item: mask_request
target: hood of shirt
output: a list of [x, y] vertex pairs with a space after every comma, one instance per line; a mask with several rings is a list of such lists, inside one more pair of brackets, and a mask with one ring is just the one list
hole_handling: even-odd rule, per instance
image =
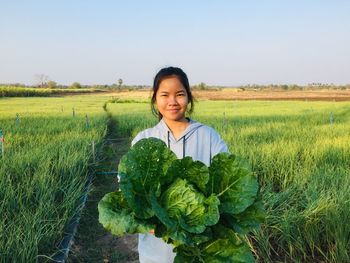
[[[177, 155], [177, 156], [182, 158], [186, 156], [186, 144], [189, 140], [192, 134], [194, 134], [197, 129], [202, 126], [204, 125], [202, 124], [194, 121], [190, 119], [187, 120], [189, 120], [189, 124], [179, 137], [176, 139], [167, 125], [164, 120], [165, 119], [161, 119], [159, 123], [153, 129], [158, 130], [161, 134], [165, 134], [167, 138], [163, 138], [163, 142], [164, 140], [169, 148], [173, 150]], [[181, 144], [182, 148], [182, 153], [179, 152], [179, 144]]]
[[161, 121], [153, 128], [158, 129], [158, 130], [167, 134], [170, 141], [171, 142], [176, 143], [184, 139], [188, 139], [199, 127], [203, 126], [203, 124], [196, 122], [190, 119], [188, 119], [189, 121], [189, 125], [183, 132], [179, 137], [178, 140], [177, 138], [176, 140], [171, 131], [165, 122], [164, 119], [159, 120]]

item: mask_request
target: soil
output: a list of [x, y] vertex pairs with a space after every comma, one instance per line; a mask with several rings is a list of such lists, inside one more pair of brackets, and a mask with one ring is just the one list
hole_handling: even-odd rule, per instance
[[[295, 91], [267, 90], [245, 90], [225, 88], [221, 90], [193, 90], [193, 94], [196, 99], [213, 100], [302, 100], [325, 101], [350, 101], [350, 90], [321, 89], [302, 91], [301, 90]], [[96, 96], [103, 96], [123, 98], [125, 99], [129, 98], [146, 100], [150, 99], [152, 92], [148, 89], [143, 90], [124, 91], [116, 92], [105, 92], [96, 94]]]
[[255, 91], [241, 91], [229, 89], [224, 89], [220, 91], [194, 91], [194, 96], [199, 99], [224, 100], [302, 100], [325, 101], [346, 101], [350, 100], [350, 90], [323, 90], [301, 91], [273, 91], [269, 90]]
[[139, 262], [137, 248], [137, 235], [126, 235], [120, 239], [116, 237], [102, 227], [98, 220], [98, 212], [97, 207], [98, 203], [105, 194], [114, 191], [118, 186], [117, 178], [115, 173], [121, 156], [126, 153], [130, 146], [129, 138], [117, 138], [115, 123], [111, 120], [109, 126], [109, 133], [100, 154], [103, 158], [99, 162], [91, 188], [86, 205], [81, 216], [80, 222], [75, 236], [66, 262], [70, 263], [81, 262], [88, 262], [95, 263], [99, 262], [124, 263], [135, 263]]

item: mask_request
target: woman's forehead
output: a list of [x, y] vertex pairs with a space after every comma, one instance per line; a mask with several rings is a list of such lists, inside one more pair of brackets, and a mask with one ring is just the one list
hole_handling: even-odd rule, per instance
[[169, 87], [159, 87], [158, 92], [169, 92], [167, 93], [175, 92], [173, 93], [182, 92], [186, 92], [186, 89], [185, 88], [180, 86], [176, 87], [172, 87], [168, 86]]
[[185, 91], [185, 89], [183, 85], [180, 80], [176, 77], [171, 77], [164, 79], [160, 82], [158, 91], [176, 91], [174, 92], [181, 91]]

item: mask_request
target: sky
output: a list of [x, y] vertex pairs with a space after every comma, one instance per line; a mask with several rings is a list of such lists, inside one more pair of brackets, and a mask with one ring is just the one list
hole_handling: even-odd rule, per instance
[[0, 83], [22, 83], [34, 86], [38, 81], [38, 75], [43, 74], [57, 83], [67, 85], [76, 82], [86, 85], [116, 83], [121, 78], [126, 85], [151, 85], [155, 74], [163, 67], [172, 66], [181, 67], [187, 74], [191, 85], [202, 82], [211, 85], [234, 86], [252, 84], [296, 84], [323, 83], [346, 84], [350, 82], [350, 1], [346, 0], [230, 0], [201, 0], [173, 1], [131, 0], [127, 1], [89, 0], [30, 0], [0, 0]]

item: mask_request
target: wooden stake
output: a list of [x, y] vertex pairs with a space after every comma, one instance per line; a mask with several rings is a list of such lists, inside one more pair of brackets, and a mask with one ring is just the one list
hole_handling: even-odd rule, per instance
[[16, 125], [18, 126], [20, 122], [19, 114], [17, 112], [16, 114]]
[[86, 128], [89, 128], [89, 124], [88, 115], [86, 113]]
[[95, 163], [96, 162], [95, 153], [95, 143], [96, 142], [92, 141], [92, 148], [93, 162]]
[[4, 145], [5, 141], [4, 140], [4, 136], [2, 132], [2, 130], [0, 130], [0, 138], [1, 152], [1, 156], [4, 157]]

